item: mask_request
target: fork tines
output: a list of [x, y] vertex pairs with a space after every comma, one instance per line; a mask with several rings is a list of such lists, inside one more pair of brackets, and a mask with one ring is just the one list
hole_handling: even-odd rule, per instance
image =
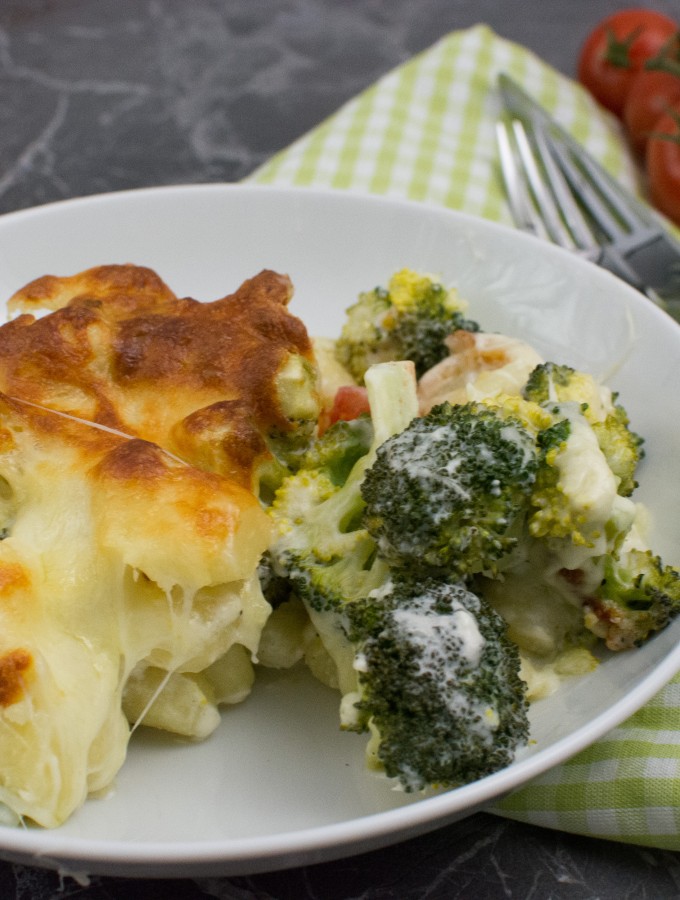
[[[595, 161], [570, 146], [569, 139], [553, 131], [551, 123], [544, 124], [539, 118], [518, 118], [511, 116], [496, 123], [501, 166], [512, 214], [518, 227], [549, 240], [607, 268], [657, 302], [660, 296], [652, 287], [654, 276], [664, 265], [671, 272], [679, 252], [668, 244], [669, 238], [661, 238], [659, 227], [635, 199], [623, 194], [610, 176], [604, 174]], [[673, 305], [672, 315], [677, 316], [677, 279], [674, 275], [667, 298]], [[630, 261], [636, 259], [637, 270], [632, 269]]]
[[518, 226], [581, 254], [614, 273], [642, 292], [680, 321], [680, 243], [649, 207], [614, 178], [541, 106], [507, 75], [500, 74], [498, 80], [505, 116], [496, 126], [502, 171], [512, 214]]
[[572, 192], [569, 181], [558, 166], [549, 146], [547, 137], [541, 129], [535, 127], [530, 130], [518, 119], [504, 119], [497, 122], [497, 138], [502, 172], [512, 214], [517, 226], [569, 249], [581, 251], [585, 256], [599, 251], [592, 225], [588, 223]]

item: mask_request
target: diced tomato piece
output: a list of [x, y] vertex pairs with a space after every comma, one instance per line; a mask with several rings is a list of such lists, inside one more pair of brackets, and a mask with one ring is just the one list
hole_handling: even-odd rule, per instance
[[367, 391], [365, 387], [353, 385], [344, 385], [337, 390], [332, 407], [327, 414], [323, 417], [324, 421], [322, 431], [339, 421], [350, 421], [365, 413], [370, 413]]

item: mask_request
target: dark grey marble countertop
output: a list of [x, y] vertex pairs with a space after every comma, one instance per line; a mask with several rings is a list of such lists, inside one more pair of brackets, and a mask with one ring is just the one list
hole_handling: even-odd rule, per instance
[[[566, 74], [572, 75], [578, 48], [589, 28], [607, 13], [631, 5], [617, 0], [4, 0], [0, 5], [0, 213], [80, 195], [153, 185], [239, 180], [380, 76], [452, 30], [485, 21], [501, 35], [528, 46]], [[391, 848], [336, 862], [247, 877], [170, 880], [135, 880], [93, 876], [87, 886], [47, 870], [0, 862], [1, 900], [45, 900], [64, 897], [117, 898], [220, 898], [224, 900], [359, 900], [452, 900], [458, 898], [541, 900], [608, 900], [680, 898], [680, 855], [535, 829], [482, 813]], [[677, 0], [648, 0], [645, 5], [677, 16]]]

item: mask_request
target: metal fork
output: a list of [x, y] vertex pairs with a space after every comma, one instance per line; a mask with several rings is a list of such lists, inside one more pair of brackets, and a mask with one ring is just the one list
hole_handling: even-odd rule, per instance
[[652, 213], [602, 169], [547, 113], [505, 76], [501, 76], [501, 90], [509, 116], [497, 122], [497, 137], [501, 168], [512, 215], [518, 227], [565, 247], [608, 269], [639, 290], [680, 321], [680, 245], [665, 231]]

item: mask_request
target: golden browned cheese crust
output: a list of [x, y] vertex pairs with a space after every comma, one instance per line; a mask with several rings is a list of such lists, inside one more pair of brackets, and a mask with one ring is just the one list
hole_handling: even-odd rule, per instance
[[[198, 465], [220, 471], [252, 487], [254, 469], [267, 456], [266, 435], [276, 432], [284, 434], [297, 427], [282, 408], [276, 380], [289, 358], [298, 356], [313, 365], [312, 347], [304, 325], [286, 309], [293, 290], [287, 276], [266, 270], [243, 283], [235, 293], [209, 303], [177, 297], [154, 272], [142, 267], [108, 265], [67, 277], [43, 276], [17, 292], [9, 302], [10, 313], [23, 313], [0, 329], [0, 388], [5, 394], [68, 413], [155, 442]], [[52, 313], [39, 319], [33, 314], [48, 308]]]
[[0, 706], [7, 707], [19, 701], [24, 696], [24, 686], [28, 678], [33, 661], [31, 654], [25, 649], [20, 648], [4, 654], [0, 659]]
[[272, 447], [315, 422], [314, 354], [304, 326], [287, 309], [293, 290], [287, 276], [266, 270], [241, 285], [234, 293], [209, 303], [179, 297], [149, 268], [101, 265], [72, 277], [43, 276], [16, 293], [9, 303], [13, 319], [0, 328], [0, 805], [49, 828], [62, 823], [91, 793], [110, 785], [125, 756], [131, 723], [144, 722], [190, 737], [205, 737], [219, 722], [218, 704], [241, 700], [250, 690], [253, 657], [271, 609], [260, 589], [256, 568], [272, 537], [272, 524], [257, 496], [260, 474], [272, 457]]

